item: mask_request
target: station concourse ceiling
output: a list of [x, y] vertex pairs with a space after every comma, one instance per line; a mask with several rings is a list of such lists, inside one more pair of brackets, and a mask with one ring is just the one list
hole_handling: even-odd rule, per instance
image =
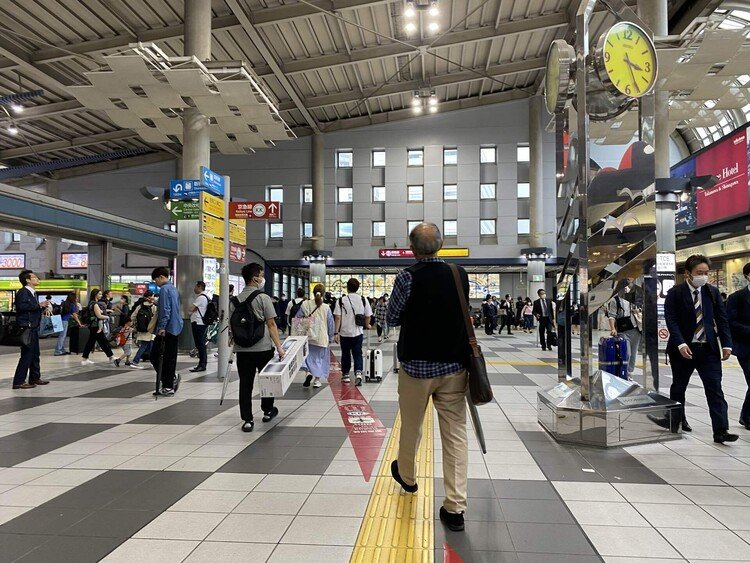
[[[413, 91], [428, 84], [439, 100], [440, 113], [524, 98], [541, 91], [546, 51], [553, 40], [571, 35], [571, 0], [438, 0], [437, 31], [430, 31], [425, 14], [421, 14], [416, 31], [407, 32], [404, 0], [212, 0], [212, 59], [223, 61], [242, 61], [257, 75], [276, 100], [281, 117], [298, 137], [316, 130], [328, 132], [410, 118]], [[85, 73], [102, 69], [106, 57], [131, 52], [133, 43], [152, 43], [170, 57], [183, 56], [183, 0], [55, 0], [8, 0], [0, 5], [0, 96], [39, 89], [45, 93], [24, 101], [24, 113], [0, 112], [1, 127], [17, 126], [17, 135], [0, 134], [0, 166], [21, 166], [59, 159], [76, 158], [129, 149], [148, 149], [148, 153], [107, 164], [118, 167], [175, 158], [181, 149], [178, 143], [147, 143], [132, 130], [116, 126], [103, 111], [86, 108], [71, 93], [71, 87], [89, 84]], [[678, 30], [718, 9], [716, 0], [684, 1], [670, 1], [670, 29]], [[611, 17], [601, 6], [593, 18], [592, 34], [612, 23]], [[64, 178], [88, 172], [88, 166], [50, 173], [50, 177]]]

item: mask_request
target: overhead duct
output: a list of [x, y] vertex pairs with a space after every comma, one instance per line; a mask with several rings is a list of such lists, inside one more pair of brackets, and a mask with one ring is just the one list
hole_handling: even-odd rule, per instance
[[84, 157], [80, 157], [67, 159], [61, 159], [48, 162], [22, 166], [17, 166], [0, 169], [0, 180], [15, 178], [78, 166], [133, 156], [153, 151], [148, 148], [136, 148], [132, 149], [127, 149]]

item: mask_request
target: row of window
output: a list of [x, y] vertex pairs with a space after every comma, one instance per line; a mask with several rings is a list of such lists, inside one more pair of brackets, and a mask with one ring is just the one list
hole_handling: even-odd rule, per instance
[[[479, 149], [480, 164], [493, 164], [497, 162], [497, 146], [484, 146]], [[424, 149], [407, 149], [407, 166], [416, 167], [424, 166]], [[341, 149], [337, 151], [337, 158], [336, 163], [338, 168], [353, 168], [353, 151], [348, 149]], [[450, 166], [458, 164], [458, 147], [445, 147], [443, 150], [443, 165]], [[386, 167], [386, 151], [382, 149], [374, 149], [371, 154], [371, 166], [374, 168]], [[530, 158], [529, 146], [520, 144], [517, 147], [517, 158], [518, 162], [528, 162]]]
[[[407, 198], [409, 202], [419, 202], [424, 200], [424, 191], [422, 185], [409, 185], [407, 189]], [[484, 183], [479, 186], [481, 200], [489, 200], [496, 199], [496, 183]], [[458, 186], [454, 184], [445, 184], [443, 188], [443, 201], [454, 201], [458, 199]], [[353, 203], [353, 187], [338, 187], [338, 203]], [[372, 186], [371, 202], [386, 202], [386, 190], [384, 186]], [[279, 187], [268, 188], [268, 201], [283, 202], [283, 188]], [[529, 183], [517, 183], [517, 198], [529, 198]], [[305, 187], [303, 193], [303, 203], [313, 203], [312, 188]]]
[[[496, 234], [496, 219], [482, 219], [479, 222], [481, 236], [492, 236]], [[342, 239], [353, 238], [353, 222], [337, 222], [337, 236]], [[374, 238], [382, 238], [386, 236], [386, 222], [382, 221], [372, 221], [371, 236]], [[269, 239], [282, 239], [284, 235], [284, 227], [283, 223], [269, 223]], [[445, 220], [443, 223], [443, 235], [448, 237], [458, 235], [457, 220]], [[528, 235], [530, 231], [530, 219], [517, 219], [518, 235]], [[302, 223], [302, 234], [303, 238], [311, 238], [313, 235], [313, 228], [312, 223]], [[407, 227], [408, 233], [422, 221], [407, 221]]]

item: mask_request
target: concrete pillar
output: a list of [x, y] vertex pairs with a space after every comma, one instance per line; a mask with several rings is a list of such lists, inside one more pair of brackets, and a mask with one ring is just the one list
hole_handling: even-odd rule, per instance
[[[313, 251], [323, 252], [325, 248], [325, 222], [324, 157], [324, 142], [323, 135], [315, 132], [312, 139], [311, 163], [312, 171], [313, 206], [313, 236], [312, 247]], [[310, 284], [325, 283], [326, 275], [326, 260], [310, 261]], [[312, 287], [309, 294], [312, 295]]]
[[110, 286], [112, 251], [112, 243], [109, 241], [101, 241], [98, 243], [88, 243], [87, 294], [94, 288], [106, 289]]
[[[544, 234], [545, 230], [544, 222], [543, 191], [543, 122], [546, 112], [542, 96], [532, 96], [529, 101], [529, 147], [530, 151], [529, 170], [529, 206], [530, 228], [530, 248], [545, 248]], [[535, 300], [538, 290], [545, 288], [545, 257], [531, 257], [527, 256], [527, 295]]]
[[[198, 220], [180, 220], [178, 224], [178, 249], [174, 281], [180, 295], [183, 319], [189, 319], [188, 311], [195, 282], [202, 279], [203, 275], [202, 257], [200, 253], [200, 228]], [[200, 179], [200, 166], [210, 167], [210, 145], [209, 120], [195, 108], [187, 108], [183, 115], [183, 142], [180, 174], [176, 176], [183, 179]], [[209, 60], [211, 56], [211, 0], [189, 0], [185, 2], [184, 21], [184, 56], [194, 56], [202, 61]], [[187, 321], [180, 339], [180, 349], [191, 349], [193, 345], [190, 326]]]

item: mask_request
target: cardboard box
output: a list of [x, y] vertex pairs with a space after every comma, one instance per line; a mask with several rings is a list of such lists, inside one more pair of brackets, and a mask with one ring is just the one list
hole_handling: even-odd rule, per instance
[[302, 366], [309, 352], [309, 347], [306, 336], [291, 336], [286, 338], [282, 345], [287, 354], [281, 361], [276, 357], [267, 364], [259, 374], [260, 397], [282, 397], [288, 389]]

